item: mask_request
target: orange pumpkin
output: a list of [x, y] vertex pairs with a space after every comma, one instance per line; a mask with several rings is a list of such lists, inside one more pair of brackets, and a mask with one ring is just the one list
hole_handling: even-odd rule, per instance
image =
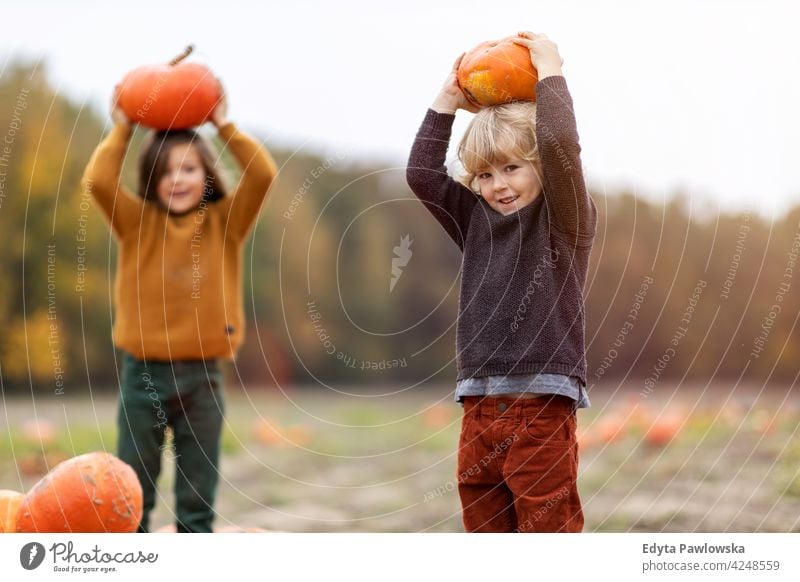
[[27, 477], [40, 477], [47, 473], [46, 458], [40, 453], [26, 453], [20, 455], [16, 460], [17, 470], [23, 475]]
[[277, 421], [265, 418], [262, 418], [255, 421], [253, 425], [253, 435], [258, 442], [264, 445], [279, 445], [286, 444], [285, 437], [282, 429]]
[[22, 493], [10, 490], [0, 490], [0, 533], [10, 533], [16, 531], [16, 521], [19, 507], [24, 499], [24, 495]]
[[598, 422], [596, 427], [592, 426], [597, 441], [604, 444], [609, 444], [617, 441], [625, 437], [627, 428], [624, 419], [620, 416], [616, 414], [611, 414]]
[[529, 49], [514, 43], [511, 36], [502, 40], [485, 42], [477, 46], [464, 56], [459, 66], [457, 74], [458, 84], [469, 101], [478, 106], [491, 106], [521, 100], [536, 101], [535, 87], [538, 80], [538, 74], [531, 62]]
[[131, 467], [114, 456], [104, 452], [94, 452], [75, 457], [60, 464], [38, 482], [27, 494], [21, 504], [17, 516], [16, 531], [22, 533], [88, 533], [134, 533], [142, 516], [143, 505], [142, 488], [135, 473]]
[[451, 407], [449, 405], [441, 404], [435, 404], [423, 411], [422, 418], [422, 422], [425, 427], [432, 429], [440, 429], [449, 425], [452, 421]]
[[203, 64], [182, 62], [192, 52], [193, 47], [189, 46], [183, 54], [166, 64], [139, 67], [128, 73], [119, 84], [118, 104], [130, 120], [154, 129], [183, 129], [200, 125], [209, 119], [221, 97], [219, 84], [214, 74]]
[[656, 447], [662, 447], [667, 445], [677, 436], [681, 429], [683, 424], [682, 419], [676, 416], [667, 416], [669, 417], [655, 419], [646, 432], [644, 439], [648, 445]]

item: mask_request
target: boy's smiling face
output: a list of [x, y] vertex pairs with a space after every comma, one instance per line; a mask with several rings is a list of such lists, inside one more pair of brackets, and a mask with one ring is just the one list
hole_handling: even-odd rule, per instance
[[157, 193], [160, 203], [171, 212], [177, 214], [182, 214], [191, 210], [199, 205], [203, 197], [206, 173], [199, 154], [194, 146], [189, 143], [174, 145], [169, 152], [167, 166], [157, 185]]
[[533, 163], [526, 160], [513, 158], [508, 160], [496, 161], [476, 173], [477, 180], [481, 196], [496, 211], [504, 215], [510, 215], [533, 202], [540, 194], [542, 190], [540, 178]]

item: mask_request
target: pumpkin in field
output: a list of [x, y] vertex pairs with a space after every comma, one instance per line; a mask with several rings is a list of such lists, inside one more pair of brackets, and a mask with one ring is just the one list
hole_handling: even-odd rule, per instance
[[272, 419], [260, 418], [254, 422], [252, 431], [255, 438], [261, 444], [270, 446], [275, 445], [280, 445], [285, 444], [285, 439], [283, 431], [278, 422]]
[[462, 59], [457, 72], [457, 77], [459, 86], [469, 101], [478, 106], [491, 106], [521, 100], [536, 101], [535, 87], [539, 77], [531, 62], [529, 49], [513, 42], [513, 36], [501, 40], [482, 43], [467, 53]]
[[20, 455], [16, 460], [17, 470], [23, 475], [27, 477], [39, 477], [47, 473], [46, 459], [41, 453], [26, 453]]
[[143, 506], [142, 489], [135, 473], [131, 467], [114, 456], [104, 452], [94, 452], [75, 457], [60, 464], [47, 474], [28, 492], [21, 504], [17, 516], [16, 531], [22, 533], [88, 533], [131, 533], [136, 531], [142, 515]]
[[644, 440], [648, 445], [656, 447], [662, 447], [668, 444], [677, 436], [681, 429], [684, 421], [676, 415], [669, 415], [665, 417], [655, 419], [645, 433]]
[[256, 441], [263, 445], [284, 447], [289, 446], [303, 447], [309, 444], [313, 440], [314, 434], [310, 427], [300, 424], [282, 427], [275, 419], [261, 418], [254, 421], [252, 433]]
[[625, 437], [627, 429], [624, 418], [617, 414], [612, 414], [601, 419], [597, 424], [592, 426], [593, 431], [596, 437], [597, 442], [604, 444], [609, 444], [617, 441]]
[[19, 473], [27, 477], [40, 477], [45, 474], [51, 469], [60, 463], [68, 459], [68, 457], [65, 453], [58, 451], [50, 451], [43, 454], [40, 452], [24, 453], [19, 456], [16, 461], [17, 469]]
[[19, 506], [21, 505], [24, 495], [18, 492], [9, 490], [0, 490], [0, 533], [11, 533], [16, 531], [16, 522]]
[[219, 84], [214, 74], [203, 64], [182, 62], [192, 52], [193, 47], [189, 46], [183, 54], [166, 64], [139, 67], [129, 72], [120, 83], [118, 95], [118, 104], [131, 121], [155, 129], [184, 129], [200, 125], [209, 119], [221, 97]]
[[451, 407], [448, 405], [437, 403], [426, 409], [422, 414], [422, 423], [426, 428], [435, 429], [441, 429], [452, 423], [452, 416]]

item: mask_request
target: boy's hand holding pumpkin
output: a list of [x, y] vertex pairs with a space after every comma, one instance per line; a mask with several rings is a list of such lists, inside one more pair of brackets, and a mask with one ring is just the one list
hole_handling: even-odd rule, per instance
[[111, 104], [111, 113], [112, 121], [118, 125], [125, 125], [130, 127], [132, 123], [119, 105], [119, 84], [115, 88]]
[[553, 42], [544, 34], [537, 34], [530, 32], [519, 32], [513, 42], [530, 50], [531, 62], [537, 71], [539, 80], [551, 76], [562, 76], [561, 67], [563, 60], [558, 51], [557, 45]]
[[456, 60], [443, 86], [431, 107], [435, 111], [439, 113], [450, 114], [454, 114], [459, 109], [463, 109], [475, 113], [480, 109], [468, 101], [458, 84], [457, 77], [457, 73], [459, 66], [464, 54], [462, 53]]
[[228, 110], [227, 97], [221, 82], [218, 81], [220, 98], [209, 120], [216, 126], [217, 130], [228, 123], [227, 112]]

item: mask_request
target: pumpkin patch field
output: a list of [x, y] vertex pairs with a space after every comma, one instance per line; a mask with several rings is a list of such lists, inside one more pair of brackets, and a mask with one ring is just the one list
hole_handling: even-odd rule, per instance
[[[217, 531], [357, 532], [462, 532], [456, 477], [456, 453], [462, 411], [445, 387], [430, 386], [407, 390], [387, 388], [366, 393], [354, 389], [346, 394], [307, 388], [272, 390], [228, 391], [216, 524]], [[800, 398], [784, 388], [718, 386], [661, 386], [661, 391], [643, 398], [635, 386], [596, 386], [589, 392], [593, 407], [578, 412], [578, 434], [580, 450], [579, 486], [586, 519], [585, 531], [620, 532], [800, 532]], [[62, 397], [53, 399], [5, 398], [0, 428], [0, 530], [23, 501], [18, 494], [27, 492], [58, 464], [94, 450], [114, 453], [116, 401], [111, 395], [90, 399]], [[181, 454], [167, 438], [156, 509], [152, 517], [153, 529], [171, 530], [175, 466]]]

